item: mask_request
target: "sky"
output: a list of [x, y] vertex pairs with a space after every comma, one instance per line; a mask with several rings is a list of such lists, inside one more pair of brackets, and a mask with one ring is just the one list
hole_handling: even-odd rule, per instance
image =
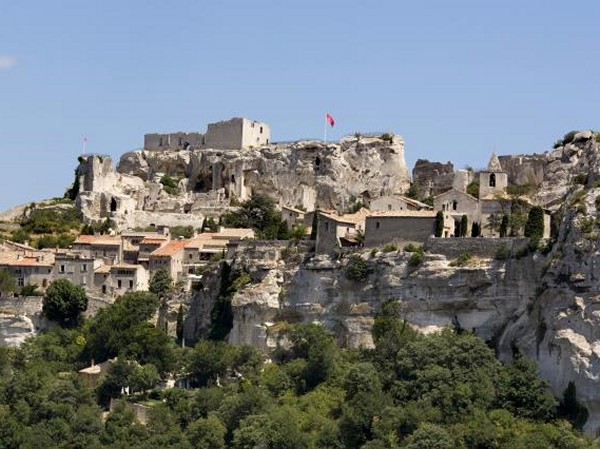
[[111, 155], [115, 164], [123, 153], [142, 147], [145, 132], [205, 131], [207, 123], [240, 116], [269, 123], [273, 142], [322, 137], [326, 111], [335, 116], [336, 126], [328, 132], [328, 141], [359, 132], [393, 132], [405, 139], [405, 156], [410, 170], [418, 158], [454, 163], [455, 168], [484, 167], [493, 149], [500, 154], [540, 153], [551, 149], [553, 142], [572, 129], [599, 129], [600, 93], [600, 1], [533, 0], [475, 1], [330, 0], [293, 2], [274, 0], [206, 2], [188, 0], [16, 1], [0, 0], [0, 211], [19, 204], [62, 195], [72, 181], [85, 136], [88, 153]]

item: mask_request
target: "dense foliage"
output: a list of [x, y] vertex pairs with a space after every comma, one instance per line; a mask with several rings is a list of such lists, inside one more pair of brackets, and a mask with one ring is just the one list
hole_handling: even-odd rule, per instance
[[243, 228], [250, 228], [254, 229], [258, 238], [269, 239], [287, 239], [289, 236], [286, 223], [282, 219], [281, 214], [275, 208], [275, 204], [271, 198], [266, 195], [258, 193], [254, 193], [251, 198], [241, 204], [238, 210], [225, 214], [221, 218], [221, 224], [228, 227]]
[[[158, 299], [150, 293], [134, 293], [123, 296], [78, 329], [64, 330], [59, 327], [24, 344], [20, 349], [0, 348], [0, 447], [11, 448], [65, 447], [74, 448], [266, 448], [289, 449], [502, 448], [550, 448], [571, 449], [600, 447], [572, 429], [585, 421], [585, 410], [577, 403], [574, 385], [570, 385], [559, 407], [537, 375], [534, 365], [519, 355], [512, 364], [503, 365], [480, 339], [469, 333], [449, 330], [437, 334], [422, 336], [402, 320], [402, 304], [398, 300], [384, 303], [373, 328], [374, 350], [341, 350], [326, 329], [314, 324], [288, 325], [288, 344], [271, 353], [269, 364], [257, 349], [247, 346], [232, 346], [220, 341], [202, 340], [193, 348], [176, 348], [172, 340], [149, 322], [158, 308]], [[95, 390], [86, 387], [76, 372], [94, 359], [99, 362], [119, 355]], [[169, 372], [175, 372], [193, 388], [152, 389], [159, 378]], [[134, 400], [149, 407], [147, 425], [136, 422], [131, 406]], [[122, 389], [138, 393], [116, 402], [106, 420], [100, 414], [110, 398], [120, 397]], [[239, 283], [243, 275], [237, 274], [231, 278]]]
[[87, 308], [88, 299], [84, 288], [74, 284], [67, 279], [62, 278], [55, 281], [48, 287], [44, 295], [43, 302], [43, 314], [49, 319], [57, 322], [64, 327], [75, 327], [80, 323], [81, 315]]
[[535, 239], [539, 239], [543, 237], [544, 231], [544, 212], [542, 208], [538, 206], [533, 207], [529, 210], [528, 217], [524, 232], [525, 237], [529, 237]]

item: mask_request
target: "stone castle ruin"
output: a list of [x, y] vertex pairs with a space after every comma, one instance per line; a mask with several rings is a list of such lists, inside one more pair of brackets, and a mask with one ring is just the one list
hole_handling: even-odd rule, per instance
[[76, 204], [87, 220], [96, 222], [110, 217], [120, 230], [134, 227], [190, 225], [197, 228], [205, 217], [216, 218], [256, 192], [266, 194], [278, 200], [279, 205], [310, 211], [320, 208], [341, 211], [385, 195], [402, 194], [410, 187], [410, 176], [404, 157], [404, 140], [398, 136], [347, 137], [336, 143], [309, 141], [275, 144], [270, 141], [270, 127], [264, 123], [236, 118], [226, 121], [210, 124], [205, 135], [193, 133], [146, 134], [144, 149], [123, 154], [115, 170], [111, 158], [94, 155], [82, 156], [77, 171], [81, 188]]
[[233, 119], [208, 124], [206, 134], [195, 132], [177, 132], [164, 134], [160, 133], [146, 134], [144, 138], [144, 150], [149, 151], [178, 150], [190, 150], [210, 148], [217, 149], [241, 149], [268, 145], [271, 139], [269, 126], [265, 123], [255, 121], [242, 118], [231, 118]]

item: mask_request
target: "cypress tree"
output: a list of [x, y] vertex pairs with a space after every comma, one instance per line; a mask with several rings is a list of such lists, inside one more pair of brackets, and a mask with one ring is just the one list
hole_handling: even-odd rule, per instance
[[536, 206], [531, 208], [528, 214], [528, 219], [525, 228], [524, 233], [525, 237], [527, 237], [535, 239], [539, 239], [543, 237], [544, 227], [544, 211], [540, 206]]
[[444, 216], [442, 211], [438, 211], [436, 215], [435, 228], [435, 237], [442, 237], [444, 228]]
[[463, 214], [461, 218], [460, 232], [460, 236], [462, 237], [466, 237], [467, 233], [468, 225], [468, 216]]

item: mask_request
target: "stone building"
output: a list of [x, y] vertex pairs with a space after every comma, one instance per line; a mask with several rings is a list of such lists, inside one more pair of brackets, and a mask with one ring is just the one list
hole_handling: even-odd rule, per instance
[[[0, 251], [0, 269], [5, 269], [15, 277], [17, 287], [22, 287], [28, 284], [36, 284], [42, 292], [53, 281], [54, 254], [49, 251], [37, 251], [32, 248], [28, 250], [23, 249], [15, 250]], [[4, 293], [0, 291], [0, 296]]]
[[55, 262], [52, 274], [53, 280], [60, 279], [67, 279], [74, 284], [86, 288], [91, 288], [94, 284], [94, 276], [95, 270], [99, 268], [102, 264], [101, 259], [96, 259], [94, 255], [83, 253], [76, 251], [58, 252], [55, 257]]
[[81, 253], [81, 254], [95, 259], [104, 258], [107, 264], [118, 264], [122, 259], [122, 240], [120, 236], [102, 235], [80, 235], [73, 243], [73, 250]]
[[144, 150], [152, 151], [171, 150], [185, 150], [210, 148], [215, 149], [240, 149], [263, 146], [270, 144], [270, 127], [265, 123], [242, 118], [231, 118], [233, 119], [208, 124], [206, 134], [179, 132], [163, 134], [157, 133], [144, 135]]
[[[437, 213], [434, 211], [402, 211], [373, 212], [366, 217], [365, 222], [365, 233], [364, 246], [377, 246], [392, 242], [422, 244], [430, 237], [434, 236], [436, 227], [436, 217]], [[454, 221], [449, 212], [444, 212], [444, 219], [443, 236], [447, 237], [454, 232]]]
[[385, 195], [371, 201], [369, 207], [370, 211], [406, 211], [411, 210], [415, 211], [424, 210], [433, 210], [433, 207], [429, 205], [413, 199], [400, 195]]
[[163, 246], [157, 249], [150, 254], [148, 268], [152, 277], [159, 268], [165, 268], [173, 280], [173, 282], [177, 282], [180, 278], [183, 272], [184, 249], [189, 240], [172, 240]]
[[317, 226], [316, 249], [316, 253], [332, 253], [336, 248], [357, 246], [361, 243], [360, 238], [364, 233], [365, 219], [369, 212], [367, 209], [363, 208], [357, 212], [352, 214], [338, 215], [334, 212], [317, 210]]

